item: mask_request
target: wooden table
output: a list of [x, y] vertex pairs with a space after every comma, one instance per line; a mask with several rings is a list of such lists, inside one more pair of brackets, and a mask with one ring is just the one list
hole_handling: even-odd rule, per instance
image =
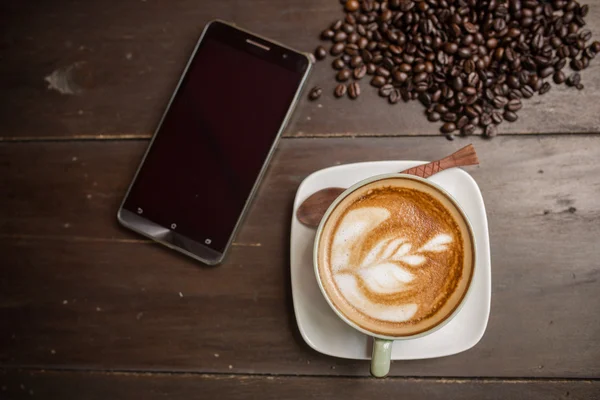
[[[476, 137], [449, 142], [438, 135], [437, 125], [428, 123], [418, 103], [387, 106], [368, 87], [356, 102], [333, 100], [333, 72], [325, 62], [318, 65], [310, 80], [327, 91], [318, 103], [301, 101], [228, 259], [219, 268], [207, 268], [117, 226], [115, 212], [183, 66], [205, 22], [220, 17], [308, 52], [316, 46], [318, 32], [341, 14], [336, 0], [179, 1], [161, 0], [106, 0], [102, 1], [14, 1], [0, 4], [0, 84], [3, 92], [0, 119], [0, 399], [43, 397], [87, 399], [154, 398], [411, 398], [529, 398], [600, 398], [600, 241], [600, 61], [595, 59], [584, 73], [584, 92], [560, 87], [526, 102], [518, 123], [501, 125], [500, 136], [491, 141]], [[371, 160], [437, 158], [472, 141], [483, 164], [469, 170], [481, 187], [488, 211], [491, 239], [493, 282], [492, 311], [485, 337], [471, 351], [439, 359], [392, 363], [391, 377], [381, 382], [368, 377], [368, 362], [332, 358], [313, 351], [302, 341], [293, 315], [289, 266], [289, 236], [292, 202], [299, 183], [311, 172], [330, 165]], [[587, 21], [590, 28], [600, 35], [600, 0], [592, 0]]]

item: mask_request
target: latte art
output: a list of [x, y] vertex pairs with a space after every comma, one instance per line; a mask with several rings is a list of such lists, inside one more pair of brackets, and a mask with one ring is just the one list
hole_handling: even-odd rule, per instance
[[465, 258], [465, 226], [457, 221], [457, 212], [452, 212], [448, 206], [452, 203], [443, 204], [439, 196], [413, 188], [375, 185], [371, 184], [368, 188], [351, 195], [339, 205], [329, 218], [335, 221], [325, 230], [321, 256], [323, 267], [320, 272], [331, 284], [331, 297], [339, 303], [341, 309], [349, 318], [370, 330], [392, 335], [401, 332], [408, 332], [417, 327], [421, 328], [442, 318], [440, 310], [454, 308], [449, 302], [462, 279], [465, 261], [472, 262], [470, 253]]

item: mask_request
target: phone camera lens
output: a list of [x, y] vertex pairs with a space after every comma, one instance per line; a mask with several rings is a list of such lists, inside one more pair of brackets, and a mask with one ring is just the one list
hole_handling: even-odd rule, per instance
[[285, 53], [281, 56], [285, 59], [287, 59], [288, 55]]

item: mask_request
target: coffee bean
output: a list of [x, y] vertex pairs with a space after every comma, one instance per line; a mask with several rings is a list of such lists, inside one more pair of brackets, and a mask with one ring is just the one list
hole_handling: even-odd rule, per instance
[[598, 41], [596, 41], [592, 43], [590, 47], [596, 54], [600, 53], [600, 42]]
[[345, 68], [344, 68], [337, 73], [336, 78], [339, 82], [343, 82], [348, 80], [351, 76], [351, 72], [349, 69]]
[[428, 78], [428, 74], [426, 72], [422, 72], [417, 74], [413, 77], [413, 81], [416, 83], [422, 82], [426, 80]]
[[506, 109], [509, 111], [514, 112], [520, 110], [522, 107], [522, 103], [520, 100], [516, 99], [512, 100], [510, 100], [506, 105]]
[[332, 67], [337, 70], [339, 70], [345, 67], [346, 65], [344, 61], [340, 58], [336, 58], [332, 63]]
[[530, 98], [533, 96], [534, 92], [532, 88], [528, 85], [525, 86], [521, 88], [521, 93], [522, 93], [524, 98]]
[[539, 91], [539, 94], [542, 95], [548, 92], [551, 88], [551, 86], [549, 82], [544, 82], [542, 86]]
[[492, 120], [491, 118], [491, 114], [487, 113], [483, 113], [480, 117], [480, 123], [482, 126], [486, 126], [490, 124], [491, 124]]
[[331, 55], [334, 56], [340, 55], [344, 50], [345, 46], [344, 43], [336, 43], [331, 47], [330, 52]]
[[378, 67], [375, 72], [375, 74], [386, 78], [390, 76], [390, 74], [389, 70], [382, 67]]
[[347, 2], [346, 0], [345, 7], [346, 11], [351, 12], [357, 11], [359, 9], [360, 5], [359, 1], [357, 0], [348, 0]]
[[333, 38], [335, 34], [335, 32], [334, 31], [330, 29], [325, 29], [321, 34], [321, 38], [324, 40], [329, 40]]
[[517, 114], [515, 112], [506, 110], [503, 115], [505, 120], [509, 121], [510, 122], [515, 122], [518, 118]]
[[494, 137], [497, 135], [497, 128], [495, 125], [491, 124], [487, 126], [486, 127], [484, 131], [484, 135], [489, 138]]
[[380, 88], [379, 91], [379, 95], [383, 97], [388, 97], [394, 89], [394, 86], [391, 84], [386, 84]]
[[453, 54], [457, 52], [458, 50], [458, 46], [456, 43], [448, 42], [444, 45], [444, 50], [446, 53]]
[[441, 130], [442, 132], [447, 134], [450, 133], [454, 132], [456, 129], [456, 125], [452, 122], [446, 122], [446, 123], [442, 125]]
[[509, 102], [507, 98], [503, 96], [496, 96], [493, 101], [493, 104], [495, 108], [500, 109], [505, 107]]
[[357, 83], [359, 82], [354, 82], [348, 85], [348, 96], [352, 99], [356, 99], [360, 94], [361, 93], [359, 84]]
[[321, 97], [322, 92], [322, 88], [316, 86], [312, 88], [309, 93], [309, 99], [312, 101], [316, 100]]
[[359, 66], [363, 63], [362, 61], [362, 57], [356, 55], [350, 59], [350, 66], [354, 68], [358, 67]]
[[400, 97], [400, 92], [398, 89], [394, 89], [390, 94], [388, 98], [388, 102], [391, 104], [395, 104], [400, 100], [401, 96]]
[[377, 67], [376, 66], [375, 64], [370, 63], [368, 64], [367, 65], [367, 74], [372, 75], [374, 75], [375, 72]]
[[457, 120], [457, 116], [456, 114], [451, 112], [448, 112], [442, 115], [442, 120], [448, 122], [454, 122]]
[[583, 64], [581, 60], [579, 59], [573, 59], [570, 64], [571, 68], [575, 71], [581, 71], [583, 68]]
[[471, 135], [475, 132], [475, 126], [472, 124], [466, 124], [461, 130], [461, 134], [466, 136]]
[[552, 66], [544, 68], [540, 72], [540, 76], [543, 78], [545, 78], [553, 74], [555, 70], [554, 67], [550, 67]]
[[469, 119], [466, 115], [462, 115], [458, 120], [456, 124], [457, 128], [457, 129], [461, 129], [469, 123]]
[[434, 111], [430, 113], [429, 112], [427, 117], [430, 122], [436, 122], [440, 120], [441, 119], [441, 115], [438, 113]]
[[577, 88], [575, 89], [582, 90], [584, 89], [584, 85], [581, 83], [577, 84], [575, 87]]
[[574, 73], [568, 77], [566, 81], [566, 84], [569, 86], [576, 86], [580, 83], [581, 79], [581, 77], [579, 73]]
[[554, 72], [553, 79], [556, 84], [562, 84], [566, 79], [564, 72], [560, 71]]
[[491, 116], [493, 124], [499, 124], [501, 123], [503, 119], [501, 114], [498, 112], [493, 112]]
[[315, 50], [314, 54], [316, 59], [318, 60], [322, 60], [323, 59], [327, 56], [327, 52], [325, 48], [322, 46], [318, 46]]
[[367, 66], [363, 64], [358, 67], [356, 67], [353, 71], [353, 76], [356, 80], [360, 80], [361, 79], [366, 75], [367, 71]]
[[380, 76], [375, 76], [371, 81], [371, 85], [378, 88], [382, 87], [386, 83], [386, 79], [384, 77]]
[[339, 98], [344, 96], [346, 94], [347, 88], [345, 84], [338, 84], [335, 89], [334, 92], [335, 97]]

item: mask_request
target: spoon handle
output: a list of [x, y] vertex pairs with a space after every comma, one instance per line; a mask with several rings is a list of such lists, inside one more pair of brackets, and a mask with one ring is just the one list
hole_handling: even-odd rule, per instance
[[480, 164], [474, 148], [472, 145], [468, 145], [454, 153], [437, 161], [435, 161], [408, 169], [402, 172], [402, 173], [415, 175], [423, 178], [427, 178], [443, 170], [459, 166], [474, 165]]

